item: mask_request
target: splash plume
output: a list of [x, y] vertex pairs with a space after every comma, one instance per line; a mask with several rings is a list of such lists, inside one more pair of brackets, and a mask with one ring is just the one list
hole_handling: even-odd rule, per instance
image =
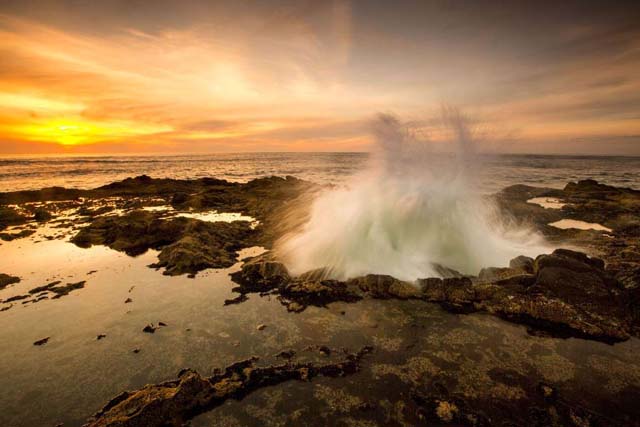
[[[286, 236], [277, 245], [277, 252], [294, 275], [323, 267], [329, 277], [342, 279], [370, 273], [388, 274], [403, 280], [442, 276], [443, 266], [468, 274], [477, 274], [482, 267], [507, 265], [510, 259], [520, 254], [531, 255], [542, 253], [547, 249], [541, 237], [526, 229], [513, 227], [502, 221], [492, 203], [479, 195], [474, 186], [481, 163], [475, 155], [473, 133], [468, 120], [455, 109], [445, 108], [435, 130], [444, 141], [437, 143], [423, 136], [419, 138], [415, 129], [391, 115], [380, 115], [372, 125], [377, 146], [368, 169], [355, 177], [345, 186], [324, 191], [313, 202], [308, 222], [297, 232]], [[455, 148], [453, 154], [435, 153], [433, 147], [446, 143]]]

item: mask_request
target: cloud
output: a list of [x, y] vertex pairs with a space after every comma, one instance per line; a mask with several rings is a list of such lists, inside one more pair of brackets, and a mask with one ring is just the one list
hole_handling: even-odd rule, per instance
[[618, 138], [640, 134], [640, 50], [639, 7], [627, 8], [569, 1], [562, 4], [514, 2], [507, 5], [471, 4], [453, 8], [439, 2], [410, 2], [398, 8], [383, 2], [312, 1], [237, 2], [171, 1], [130, 3], [115, 0], [102, 2], [7, 1], [0, 8], [0, 152], [16, 152], [22, 140], [25, 152], [35, 149], [34, 141], [59, 143], [40, 146], [67, 152], [61, 141], [75, 141], [74, 150], [113, 149], [135, 152], [151, 149], [180, 151], [345, 150], [366, 149], [369, 140], [366, 122], [378, 111], [392, 111], [412, 121], [424, 120], [442, 103], [458, 105], [487, 126], [503, 128], [506, 134], [516, 133], [535, 151], [560, 138], [595, 151], [591, 138]]

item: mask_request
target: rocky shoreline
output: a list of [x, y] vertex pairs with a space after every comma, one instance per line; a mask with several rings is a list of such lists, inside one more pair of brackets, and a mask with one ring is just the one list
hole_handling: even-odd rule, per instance
[[[331, 280], [322, 269], [293, 277], [271, 248], [279, 237], [304, 223], [308, 202], [321, 187], [291, 177], [259, 179], [243, 184], [211, 179], [189, 180], [153, 179], [143, 175], [91, 190], [53, 188], [0, 194], [0, 238], [8, 242], [30, 237], [39, 226], [52, 230], [51, 239], [66, 239], [82, 249], [100, 244], [133, 257], [156, 249], [158, 261], [149, 265], [169, 276], [187, 275], [192, 278], [205, 269], [230, 267], [238, 263], [238, 250], [256, 245], [266, 248], [268, 252], [245, 261], [240, 269], [232, 275], [238, 297], [226, 300], [225, 304], [243, 304], [251, 294], [274, 297], [294, 316], [312, 307], [327, 307], [333, 303], [352, 303], [368, 300], [406, 301], [415, 304], [435, 304], [455, 315], [485, 313], [516, 324], [524, 324], [532, 337], [577, 338], [612, 344], [640, 337], [640, 191], [603, 185], [591, 180], [570, 183], [562, 190], [515, 185], [492, 196], [504, 216], [535, 229], [561, 249], [532, 258], [516, 257], [508, 267], [487, 266], [475, 276], [464, 275], [442, 266], [442, 277], [420, 279], [414, 284], [388, 276], [372, 274], [343, 281]], [[287, 363], [258, 367], [254, 358], [234, 364], [208, 378], [188, 369], [180, 373], [178, 379], [118, 395], [90, 420], [86, 426], [138, 426], [183, 425], [196, 414], [212, 409], [230, 398], [240, 399], [256, 389], [294, 379], [307, 380], [317, 375], [340, 377], [360, 370], [361, 358], [372, 350], [368, 346], [358, 352], [332, 351], [333, 355], [344, 355], [340, 360], [308, 363], [289, 358]], [[482, 401], [451, 396], [443, 385], [427, 388], [415, 377], [410, 388], [413, 415], [439, 425], [501, 425], [482, 412]], [[606, 425], [606, 419], [593, 412], [576, 410], [569, 401], [557, 394], [556, 385], [540, 382], [529, 387], [538, 408], [543, 406], [537, 425]], [[10, 309], [16, 301], [25, 303], [60, 298], [84, 287], [86, 282], [50, 282], [0, 301], [0, 312]], [[202, 212], [235, 212], [254, 219], [234, 221], [204, 221], [192, 215]], [[557, 227], [550, 224], [563, 220], [598, 224], [609, 231]], [[0, 273], [0, 289], [9, 289], [21, 280], [8, 271]], [[563, 206], [551, 210], [530, 201], [537, 198], [554, 198]], [[298, 215], [294, 219], [286, 213], [295, 208]], [[285, 348], [281, 354], [295, 355]], [[617, 420], [608, 425], [624, 425]]]

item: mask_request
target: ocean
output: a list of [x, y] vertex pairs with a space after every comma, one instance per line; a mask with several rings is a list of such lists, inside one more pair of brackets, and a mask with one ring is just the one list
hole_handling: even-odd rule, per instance
[[[290, 175], [317, 183], [340, 184], [366, 167], [370, 156], [366, 153], [225, 153], [224, 154], [155, 156], [100, 156], [10, 157], [0, 158], [0, 192], [35, 189], [52, 186], [61, 186], [73, 188], [92, 188], [129, 177], [145, 174], [155, 178], [170, 178], [187, 179], [210, 177], [242, 182], [261, 177]], [[481, 193], [492, 193], [512, 184], [523, 184], [561, 188], [568, 182], [589, 178], [608, 184], [640, 189], [640, 157], [577, 156], [525, 155], [494, 155], [477, 157], [479, 176], [477, 186]]]

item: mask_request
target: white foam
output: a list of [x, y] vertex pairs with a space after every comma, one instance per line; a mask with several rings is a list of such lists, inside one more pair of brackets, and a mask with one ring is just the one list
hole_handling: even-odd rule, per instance
[[479, 196], [474, 186], [476, 166], [470, 131], [462, 116], [454, 112], [443, 120], [458, 151], [448, 159], [430, 156], [430, 145], [412, 137], [412, 133], [394, 117], [382, 116], [374, 126], [379, 149], [370, 168], [352, 179], [346, 187], [328, 190], [319, 196], [313, 204], [309, 221], [302, 230], [279, 241], [276, 249], [294, 275], [317, 268], [328, 268], [332, 277], [343, 279], [369, 273], [386, 274], [406, 280], [439, 275], [433, 263], [440, 264], [465, 273], [476, 274], [481, 267], [507, 265], [509, 260], [518, 255], [536, 255], [548, 249], [539, 235], [529, 230], [510, 227], [500, 221], [495, 207]]

